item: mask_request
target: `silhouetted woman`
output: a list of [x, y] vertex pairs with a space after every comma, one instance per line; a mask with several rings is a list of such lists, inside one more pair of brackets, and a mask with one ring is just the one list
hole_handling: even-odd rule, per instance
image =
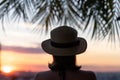
[[90, 71], [86, 71], [80, 70], [81, 66], [76, 66], [76, 55], [82, 53], [86, 50], [87, 46], [87, 43], [85, 39], [78, 37], [77, 36], [77, 31], [74, 29], [70, 27], [66, 26], [61, 26], [57, 28], [52, 30], [51, 33], [51, 39], [46, 40], [42, 42], [42, 46], [43, 50], [47, 52], [47, 53], [52, 55], [53, 57], [53, 62], [47, 66], [50, 68], [50, 71], [48, 71], [40, 72], [36, 75], [35, 80], [96, 80], [96, 76], [95, 76], [94, 72]]

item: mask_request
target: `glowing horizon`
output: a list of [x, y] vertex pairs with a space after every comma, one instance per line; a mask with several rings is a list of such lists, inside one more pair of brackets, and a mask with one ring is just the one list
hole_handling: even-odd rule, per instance
[[[39, 53], [41, 54], [35, 53], [27, 53], [27, 50], [26, 53], [23, 53], [11, 51], [6, 51], [2, 50], [2, 66], [8, 66], [6, 65], [12, 66], [14, 67], [13, 71], [20, 71], [18, 70], [23, 71], [21, 70], [26, 71], [41, 71], [50, 69], [48, 67], [48, 63], [51, 63], [52, 61], [52, 56], [48, 54], [44, 53]], [[96, 71], [118, 71], [116, 70], [120, 71], [120, 65], [119, 60], [120, 54], [116, 52], [117, 53], [113, 53], [108, 50], [108, 51], [109, 52], [105, 51], [107, 53], [104, 53], [104, 51], [98, 51], [96, 48], [96, 50], [88, 48], [86, 52], [82, 54], [77, 55], [77, 65], [82, 65], [83, 67], [83, 69], [88, 69]], [[117, 69], [114, 69], [115, 68]], [[100, 69], [102, 70], [99, 70]]]

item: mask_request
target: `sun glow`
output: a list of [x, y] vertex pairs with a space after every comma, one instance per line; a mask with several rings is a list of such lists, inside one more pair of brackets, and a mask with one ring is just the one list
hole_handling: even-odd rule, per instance
[[13, 67], [9, 66], [4, 66], [3, 65], [2, 70], [4, 73], [9, 73], [13, 71]]

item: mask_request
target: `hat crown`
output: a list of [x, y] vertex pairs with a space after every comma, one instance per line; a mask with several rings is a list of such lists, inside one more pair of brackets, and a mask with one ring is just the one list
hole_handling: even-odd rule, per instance
[[59, 27], [51, 31], [51, 39], [53, 42], [60, 43], [68, 43], [73, 42], [77, 40], [77, 31], [74, 29], [70, 27], [64, 26], [60, 26], [62, 27]]
[[42, 47], [44, 50], [45, 51], [50, 54], [58, 56], [67, 56], [74, 55], [82, 53], [86, 50], [87, 46], [87, 43], [85, 39], [83, 38], [77, 37], [77, 31], [74, 29], [68, 26], [62, 26], [58, 27], [52, 30], [51, 33], [51, 39], [46, 40], [42, 42]]

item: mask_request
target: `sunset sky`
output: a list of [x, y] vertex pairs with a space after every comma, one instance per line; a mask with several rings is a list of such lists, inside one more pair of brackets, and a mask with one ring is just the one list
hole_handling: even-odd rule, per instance
[[[30, 24], [26, 23], [26, 24], [21, 23], [19, 24], [10, 24], [5, 26], [5, 30], [4, 32], [0, 26], [0, 39], [2, 46], [1, 59], [2, 57], [2, 68], [5, 66], [9, 66], [11, 67], [13, 71], [34, 71], [39, 71], [48, 70], [47, 65], [52, 62], [52, 56], [48, 54], [45, 53], [41, 48], [41, 42], [44, 40], [49, 38], [49, 30], [47, 34], [38, 32], [36, 31], [32, 31], [34, 26]], [[118, 45], [114, 46], [107, 45], [107, 40], [99, 41], [90, 40], [86, 34], [87, 33], [81, 34], [79, 31], [79, 36], [85, 37], [88, 43], [88, 47], [85, 53], [78, 55], [77, 56], [77, 65], [83, 65], [82, 69], [86, 69], [96, 71], [120, 71], [120, 48]]]

